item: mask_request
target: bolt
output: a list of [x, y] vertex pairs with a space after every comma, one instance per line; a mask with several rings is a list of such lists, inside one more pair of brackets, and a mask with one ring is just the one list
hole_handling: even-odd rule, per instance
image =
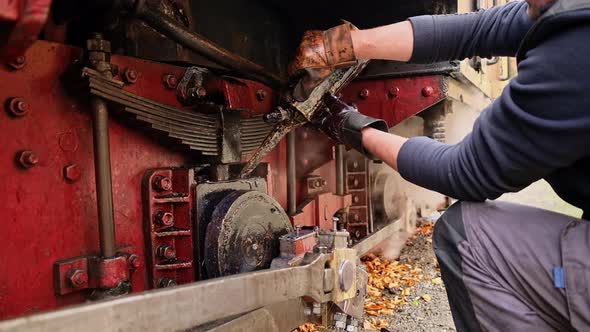
[[27, 150], [21, 152], [17, 154], [17, 159], [22, 167], [27, 169], [33, 167], [38, 164], [39, 160], [38, 156], [32, 151]]
[[128, 256], [128, 263], [130, 267], [130, 268], [135, 269], [139, 268], [141, 266], [141, 262], [139, 256], [135, 254], [132, 254]]
[[21, 56], [18, 56], [8, 63], [8, 65], [14, 69], [19, 69], [23, 68], [26, 64], [26, 57], [23, 55], [19, 55]]
[[433, 95], [434, 91], [435, 90], [431, 87], [429, 86], [422, 88], [422, 95], [425, 97], [429, 97]]
[[399, 95], [400, 89], [397, 87], [391, 87], [388, 91], [388, 96], [393, 99], [394, 98], [395, 98]]
[[205, 88], [201, 86], [200, 86], [193, 90], [193, 95], [198, 98], [204, 98], [207, 94], [207, 92]]
[[354, 195], [353, 198], [353, 202], [355, 203], [359, 203], [360, 199], [358, 196]]
[[351, 219], [356, 222], [360, 221], [358, 220], [360, 219], [358, 214], [356, 213], [352, 213], [351, 215]]
[[170, 191], [172, 188], [172, 182], [170, 178], [163, 176], [156, 176], [153, 181], [153, 186], [155, 190], [160, 191]]
[[327, 184], [327, 180], [323, 179], [321, 181], [321, 185], [324, 186], [328, 185]]
[[353, 167], [353, 169], [357, 169], [359, 167], [359, 163], [356, 161], [354, 161], [352, 165]]
[[176, 253], [173, 247], [169, 245], [160, 245], [156, 250], [157, 255], [161, 258], [164, 259], [171, 259], [176, 258]]
[[359, 96], [362, 99], [366, 99], [370, 96], [370, 92], [369, 90], [365, 88], [360, 91]]
[[85, 271], [78, 269], [72, 269], [67, 272], [66, 277], [70, 284], [73, 288], [81, 288], [88, 285], [88, 273]]
[[177, 78], [173, 75], [171, 74], [167, 74], [163, 76], [163, 80], [164, 86], [168, 89], [172, 90], [176, 88], [178, 84]]
[[65, 167], [64, 167], [63, 171], [63, 175], [65, 179], [71, 182], [74, 182], [80, 179], [81, 175], [82, 175], [81, 170], [76, 164], [72, 164]]
[[14, 97], [16, 98], [10, 98], [8, 102], [8, 112], [14, 116], [19, 117], [21, 117], [25, 115], [29, 112], [30, 108], [29, 104], [22, 98], [18, 97]]
[[178, 285], [177, 284], [176, 280], [167, 277], [163, 277], [158, 280], [158, 287], [163, 288], [170, 287]]
[[321, 186], [321, 182], [318, 178], [318, 180], [315, 180], [313, 184], [313, 187], [316, 188], [320, 188]]
[[127, 83], [132, 84], [136, 83], [138, 78], [138, 74], [136, 70], [134, 68], [130, 67], [125, 69], [123, 76], [124, 79]]
[[258, 248], [258, 244], [256, 243], [255, 242], [252, 246], [253, 251], [254, 250], [257, 250]]
[[358, 187], [360, 182], [359, 181], [359, 180], [355, 178], [352, 182], [353, 187]]
[[165, 226], [169, 227], [174, 225], [174, 215], [170, 212], [160, 211], [155, 214], [155, 219], [156, 223]]
[[266, 99], [267, 93], [265, 90], [260, 89], [256, 91], [256, 96], [259, 102], [260, 101], [264, 101]]

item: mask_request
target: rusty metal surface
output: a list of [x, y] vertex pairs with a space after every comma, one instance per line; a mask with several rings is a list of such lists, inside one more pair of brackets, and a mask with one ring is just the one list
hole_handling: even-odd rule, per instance
[[232, 69], [245, 76], [265, 83], [271, 86], [278, 87], [282, 86], [284, 82], [282, 78], [267, 70], [263, 67], [253, 62], [227, 50], [196, 33], [189, 30], [174, 20], [143, 4], [139, 4], [139, 7], [135, 8], [135, 15], [151, 27], [175, 41], [216, 63], [220, 64], [225, 67]]
[[157, 169], [147, 171], [143, 178], [143, 196], [145, 211], [144, 221], [146, 233], [147, 245], [146, 265], [150, 282], [153, 288], [165, 287], [171, 283], [178, 284], [183, 284], [195, 281], [195, 267], [197, 263], [194, 256], [193, 243], [194, 230], [192, 217], [194, 202], [194, 173], [192, 169]]
[[219, 201], [211, 216], [211, 220], [207, 227], [205, 239], [205, 261], [209, 278], [254, 271], [269, 268], [273, 259], [279, 255], [279, 238], [283, 235], [289, 233], [292, 229], [289, 219], [281, 206], [269, 196], [259, 191], [233, 191]]
[[256, 150], [242, 170], [241, 174], [242, 178], [248, 176], [269, 151], [273, 149], [283, 137], [293, 130], [311, 121], [314, 115], [323, 106], [322, 97], [328, 93], [336, 94], [355, 78], [365, 67], [369, 61], [367, 60], [358, 60], [354, 66], [346, 69], [337, 69], [329, 76], [317, 87], [313, 90], [307, 100], [301, 102], [291, 99], [288, 103], [287, 110], [291, 112], [291, 118], [277, 124], [258, 149]]
[[[282, 269], [261, 271], [221, 278], [124, 297], [108, 301], [102, 301], [47, 313], [0, 322], [0, 332], [32, 331], [81, 331], [104, 331], [113, 330], [130, 331], [163, 330], [175, 331], [189, 329], [211, 321], [247, 312], [270, 305], [306, 296], [318, 302], [327, 302], [332, 296], [324, 292], [323, 284], [325, 267], [331, 255], [312, 256], [306, 265]], [[179, 316], [178, 312], [191, 313]], [[227, 301], [232, 298], [240, 301]]]

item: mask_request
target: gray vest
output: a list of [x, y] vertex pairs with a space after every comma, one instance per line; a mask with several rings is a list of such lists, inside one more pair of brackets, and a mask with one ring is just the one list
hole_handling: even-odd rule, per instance
[[[527, 51], [537, 46], [542, 40], [546, 39], [549, 35], [567, 27], [585, 22], [590, 22], [590, 0], [558, 0], [540, 17], [527, 33], [522, 42], [517, 53], [517, 61], [519, 62], [524, 58]], [[589, 40], [590, 43], [590, 35]]]

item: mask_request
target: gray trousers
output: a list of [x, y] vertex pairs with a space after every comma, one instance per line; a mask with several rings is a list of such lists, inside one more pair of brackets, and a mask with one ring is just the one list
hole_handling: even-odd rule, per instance
[[532, 331], [536, 332], [551, 331], [590, 331], [590, 222], [535, 208], [503, 202], [489, 202], [479, 203], [459, 202], [450, 207], [436, 223], [433, 240], [434, 247], [448, 295], [454, 321], [458, 331]]

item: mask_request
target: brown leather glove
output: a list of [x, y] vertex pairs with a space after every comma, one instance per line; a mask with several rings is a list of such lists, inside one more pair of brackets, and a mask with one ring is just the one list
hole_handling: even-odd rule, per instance
[[325, 31], [307, 31], [305, 32], [295, 57], [289, 67], [289, 76], [299, 80], [293, 91], [293, 97], [299, 101], [305, 101], [309, 96], [315, 87], [322, 83], [335, 69], [354, 65], [357, 60], [354, 53], [352, 38], [350, 31], [357, 29], [350, 23], [345, 23]]
[[315, 127], [338, 143], [348, 145], [362, 153], [370, 159], [375, 158], [364, 149], [362, 141], [362, 130], [367, 127], [371, 127], [388, 133], [388, 125], [384, 120], [373, 118], [360, 113], [355, 106], [346, 104], [329, 93], [323, 97], [323, 102], [326, 107], [315, 114], [312, 123]]

